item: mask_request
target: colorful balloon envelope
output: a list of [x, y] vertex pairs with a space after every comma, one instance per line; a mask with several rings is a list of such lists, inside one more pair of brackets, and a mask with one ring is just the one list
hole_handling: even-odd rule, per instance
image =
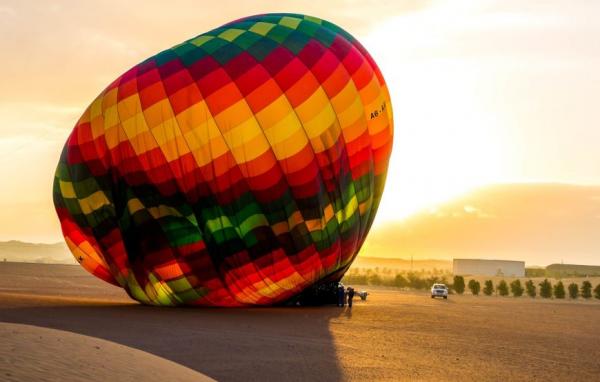
[[392, 112], [388, 90], [378, 67], [362, 45], [348, 33], [330, 22], [298, 14], [267, 14], [240, 19], [172, 47], [136, 65], [114, 81], [86, 109], [67, 140], [56, 171], [53, 192], [54, 202], [67, 244], [79, 263], [95, 276], [124, 288], [131, 297], [145, 304], [231, 306], [280, 304], [313, 286], [340, 280], [360, 249], [371, 226], [382, 194], [392, 145]]

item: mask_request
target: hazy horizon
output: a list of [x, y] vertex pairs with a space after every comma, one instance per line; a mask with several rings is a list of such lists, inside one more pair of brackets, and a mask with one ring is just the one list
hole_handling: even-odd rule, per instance
[[[421, 210], [407, 218], [381, 226], [370, 233], [358, 256], [383, 259], [426, 260], [450, 261], [454, 258], [475, 258], [525, 261], [527, 266], [544, 266], [561, 263], [600, 265], [600, 237], [596, 234], [600, 218], [600, 185], [587, 186], [556, 184], [507, 184], [491, 185], [474, 189], [457, 197]], [[49, 244], [65, 244], [58, 240]]]

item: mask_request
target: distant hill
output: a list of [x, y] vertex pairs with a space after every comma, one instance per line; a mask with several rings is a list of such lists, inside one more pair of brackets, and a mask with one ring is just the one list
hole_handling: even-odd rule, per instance
[[[403, 221], [374, 226], [356, 261], [355, 267], [365, 266], [360, 264], [383, 264], [385, 259], [406, 259], [385, 263], [387, 268], [407, 269], [407, 259], [414, 258], [413, 268], [445, 268], [451, 266], [444, 264], [455, 258], [476, 258], [525, 261], [528, 268], [563, 262], [596, 265], [600, 265], [600, 186], [582, 186], [559, 184], [507, 184], [489, 186], [475, 190], [451, 201], [434, 206]], [[33, 244], [14, 241], [0, 242], [0, 260], [36, 262], [75, 263], [65, 244]], [[428, 263], [423, 259], [437, 259]]]
[[600, 276], [600, 266], [579, 265], [571, 264], [550, 264], [546, 269], [546, 274], [554, 275], [559, 276]]
[[488, 258], [526, 261], [527, 266], [565, 262], [600, 265], [600, 186], [581, 186], [558, 184], [510, 184], [490, 186], [478, 189], [449, 202], [438, 205], [415, 215], [404, 221], [375, 227], [370, 234], [361, 253], [362, 256], [385, 257], [451, 259], [455, 257], [466, 258]]
[[411, 259], [388, 258], [358, 256], [352, 265], [352, 268], [386, 268], [392, 270], [402, 271], [415, 270], [415, 271], [436, 269], [441, 270], [452, 270], [452, 262], [445, 260], [434, 260], [430, 259], [424, 260], [415, 260], [411, 262]]
[[76, 263], [73, 257], [67, 247], [64, 243], [45, 244], [39, 243], [30, 243], [18, 241], [8, 241], [4, 242], [0, 242], [0, 261], [22, 262], [60, 264], [74, 264]]

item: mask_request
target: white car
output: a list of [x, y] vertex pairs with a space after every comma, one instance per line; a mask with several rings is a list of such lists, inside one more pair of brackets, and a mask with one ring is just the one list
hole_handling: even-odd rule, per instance
[[434, 284], [431, 289], [431, 298], [439, 297], [443, 297], [445, 299], [449, 298], [448, 297], [448, 289], [446, 285], [442, 284]]

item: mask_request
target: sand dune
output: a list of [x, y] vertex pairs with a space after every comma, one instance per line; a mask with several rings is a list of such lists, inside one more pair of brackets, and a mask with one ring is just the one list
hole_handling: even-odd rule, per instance
[[[152, 355], [163, 359], [155, 362], [157, 368], [173, 364], [172, 371], [165, 371], [163, 380], [174, 380], [188, 368], [221, 381], [308, 380], [330, 381], [413, 380], [595, 380], [600, 372], [600, 302], [549, 301], [492, 297], [453, 296], [447, 301], [430, 299], [427, 295], [374, 289], [367, 302], [358, 302], [352, 310], [334, 307], [217, 309], [153, 308], [131, 302], [121, 290], [96, 280], [76, 266], [0, 263], [0, 336], [19, 328], [12, 338], [22, 338], [21, 347], [7, 347], [11, 358], [7, 358], [5, 344], [0, 355], [1, 369], [5, 373], [7, 359], [29, 363], [38, 358], [53, 357], [74, 369], [73, 373], [84, 373], [86, 369], [66, 352], [56, 349], [47, 340], [64, 335], [64, 341], [76, 341], [94, 356], [95, 346], [115, 345], [95, 367], [101, 372], [124, 352], [138, 354], [141, 364]], [[28, 361], [29, 352], [38, 346], [35, 337], [37, 329], [44, 331], [40, 351]]]
[[83, 381], [87, 382], [116, 380], [121, 381], [163, 381], [167, 380], [180, 381], [211, 381], [212, 379], [190, 369], [164, 359], [139, 350], [104, 340], [70, 332], [27, 325], [4, 323], [0, 324], [0, 379], [4, 381]]
[[52, 244], [36, 243], [31, 243], [13, 240], [11, 241], [0, 241], [0, 261], [22, 262], [56, 264], [77, 264], [65, 243], [61, 242]]

